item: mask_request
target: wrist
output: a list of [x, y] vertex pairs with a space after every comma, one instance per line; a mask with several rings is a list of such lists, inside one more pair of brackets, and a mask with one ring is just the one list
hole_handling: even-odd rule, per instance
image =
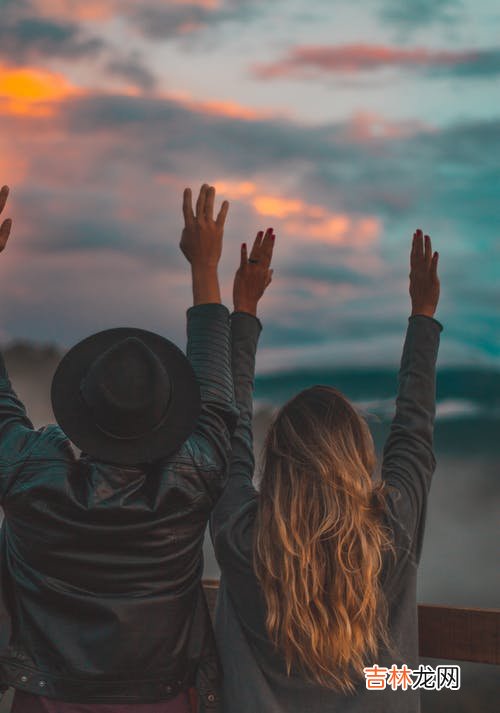
[[436, 310], [431, 308], [413, 308], [411, 314], [411, 316], [415, 316], [419, 315], [426, 316], [434, 319], [434, 315]]
[[199, 275], [206, 276], [204, 275], [213, 276], [217, 276], [218, 272], [218, 264], [199, 263], [191, 262], [191, 270], [193, 275]]
[[221, 299], [217, 267], [197, 264], [199, 265], [192, 265], [192, 277], [193, 299], [194, 305], [206, 303], [220, 303]]
[[242, 312], [250, 314], [253, 316], [256, 316], [257, 310], [257, 303], [241, 302], [234, 302], [234, 312]]

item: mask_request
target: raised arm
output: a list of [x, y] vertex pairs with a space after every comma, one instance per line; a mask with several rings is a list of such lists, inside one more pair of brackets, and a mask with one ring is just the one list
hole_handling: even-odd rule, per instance
[[442, 325], [433, 318], [439, 298], [439, 280], [437, 275], [438, 253], [432, 254], [430, 238], [419, 230], [414, 234], [411, 255], [410, 290], [412, 310], [408, 325], [399, 374], [399, 385], [395, 414], [383, 453], [382, 476], [389, 487], [389, 508], [406, 541], [406, 545], [414, 554], [416, 562], [420, 557], [428, 492], [435, 467], [435, 459], [433, 449], [433, 433], [435, 414], [435, 369]]
[[[7, 373], [2, 355], [0, 353], [0, 503], [2, 503], [4, 495], [10, 483], [17, 473], [23, 461], [33, 446], [37, 435], [31, 422], [28, 418], [24, 407], [13, 390]], [[5, 219], [0, 226], [0, 253], [5, 249], [11, 230], [11, 219]], [[4, 185], [0, 191], [0, 214], [2, 213], [10, 190]]]
[[228, 483], [212, 514], [211, 523], [211, 533], [214, 541], [220, 529], [234, 512], [242, 505], [255, 497], [255, 490], [252, 484], [252, 479], [254, 471], [253, 434], [252, 428], [255, 357], [258, 340], [262, 326], [256, 315], [258, 302], [272, 279], [273, 272], [270, 268], [275, 236], [270, 228], [266, 233], [258, 232], [249, 259], [246, 244], [242, 244], [240, 265], [235, 277], [233, 292], [234, 312], [231, 316], [232, 369], [236, 402], [239, 412], [237, 426], [231, 441], [232, 453]]
[[205, 472], [212, 472], [213, 482], [207, 484], [214, 498], [218, 497], [229, 462], [231, 445], [230, 440], [237, 418], [230, 363], [230, 336], [229, 311], [221, 303], [218, 275], [218, 263], [221, 255], [224, 225], [229, 205], [224, 201], [216, 220], [214, 214], [215, 189], [205, 184], [201, 188], [194, 213], [192, 207], [191, 191], [187, 188], [184, 193], [183, 208], [185, 224], [181, 237], [180, 248], [191, 265], [193, 296], [193, 306], [187, 311], [187, 355], [196, 374], [201, 394], [201, 410], [195, 431], [188, 443], [195, 462]]

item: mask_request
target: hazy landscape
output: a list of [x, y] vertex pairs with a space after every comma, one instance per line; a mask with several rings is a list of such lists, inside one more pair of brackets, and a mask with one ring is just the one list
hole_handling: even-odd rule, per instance
[[[498, 548], [498, 517], [500, 506], [500, 372], [469, 368], [465, 369], [446, 368], [438, 371], [438, 413], [435, 442], [438, 464], [433, 483], [428, 514], [426, 538], [420, 572], [419, 601], [473, 607], [499, 607]], [[256, 384], [255, 432], [257, 456], [260, 450], [263, 436], [274, 409], [301, 388], [316, 383], [334, 384], [355, 401], [367, 416], [379, 451], [388, 432], [397, 384], [395, 369], [349, 369], [283, 372], [259, 377]], [[61, 355], [54, 346], [36, 346], [20, 343], [5, 349], [4, 354], [14, 387], [23, 400], [36, 427], [53, 420], [49, 400], [50, 380]], [[462, 690], [458, 692], [427, 693], [424, 697], [423, 713], [442, 711], [486, 713], [496, 711], [500, 690], [497, 667], [462, 664]], [[207, 542], [205, 572], [208, 577], [217, 577], [218, 571], [211, 547]], [[7, 696], [2, 710], [7, 710]]]

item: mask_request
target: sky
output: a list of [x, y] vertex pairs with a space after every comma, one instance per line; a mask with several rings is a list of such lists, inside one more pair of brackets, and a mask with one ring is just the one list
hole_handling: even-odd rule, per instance
[[242, 241], [251, 242], [258, 229], [275, 228], [274, 279], [258, 311], [264, 325], [257, 365], [261, 372], [307, 366], [397, 364], [410, 308], [408, 292], [409, 248], [416, 227], [430, 234], [440, 255], [441, 300], [436, 317], [444, 324], [440, 363], [500, 367], [500, 45], [498, 38], [500, 7], [495, 0], [361, 0], [355, 4], [346, 0], [86, 0], [0, 0], [0, 183], [12, 187], [4, 217], [13, 217], [12, 235], [0, 263], [0, 342], [27, 339], [69, 346], [89, 334], [109, 327], [131, 325], [161, 332], [182, 346], [185, 342], [185, 312], [191, 300], [189, 269], [178, 247], [182, 224], [181, 197], [185, 185], [197, 192], [203, 181], [216, 185], [218, 198], [230, 201], [221, 271], [224, 301], [231, 307], [231, 287]]

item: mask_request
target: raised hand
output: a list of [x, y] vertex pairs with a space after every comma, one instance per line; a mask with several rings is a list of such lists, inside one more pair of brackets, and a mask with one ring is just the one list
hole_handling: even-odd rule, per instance
[[418, 229], [413, 236], [413, 240], [410, 261], [410, 284], [409, 288], [412, 304], [412, 315], [420, 314], [433, 317], [437, 307], [440, 293], [440, 283], [437, 273], [439, 252], [432, 253], [431, 239], [429, 235], [423, 236], [422, 230]]
[[233, 290], [234, 311], [241, 311], [256, 315], [257, 305], [264, 292], [272, 280], [273, 271], [270, 267], [273, 252], [275, 237], [272, 228], [269, 228], [264, 235], [263, 231], [258, 232], [248, 259], [246, 242], [242, 244], [240, 265], [235, 276]]
[[[10, 234], [12, 222], [11, 219], [5, 219], [0, 226], [0, 252], [4, 250]], [[0, 216], [3, 211], [9, 194], [9, 190], [8, 186], [4, 185], [0, 190]]]
[[230, 203], [224, 201], [215, 220], [214, 215], [215, 188], [203, 183], [196, 204], [196, 215], [193, 211], [192, 204], [192, 195], [190, 187], [185, 189], [183, 199], [183, 210], [185, 225], [181, 235], [180, 247], [182, 252], [193, 267], [209, 267], [216, 268], [221, 257], [224, 226]]

